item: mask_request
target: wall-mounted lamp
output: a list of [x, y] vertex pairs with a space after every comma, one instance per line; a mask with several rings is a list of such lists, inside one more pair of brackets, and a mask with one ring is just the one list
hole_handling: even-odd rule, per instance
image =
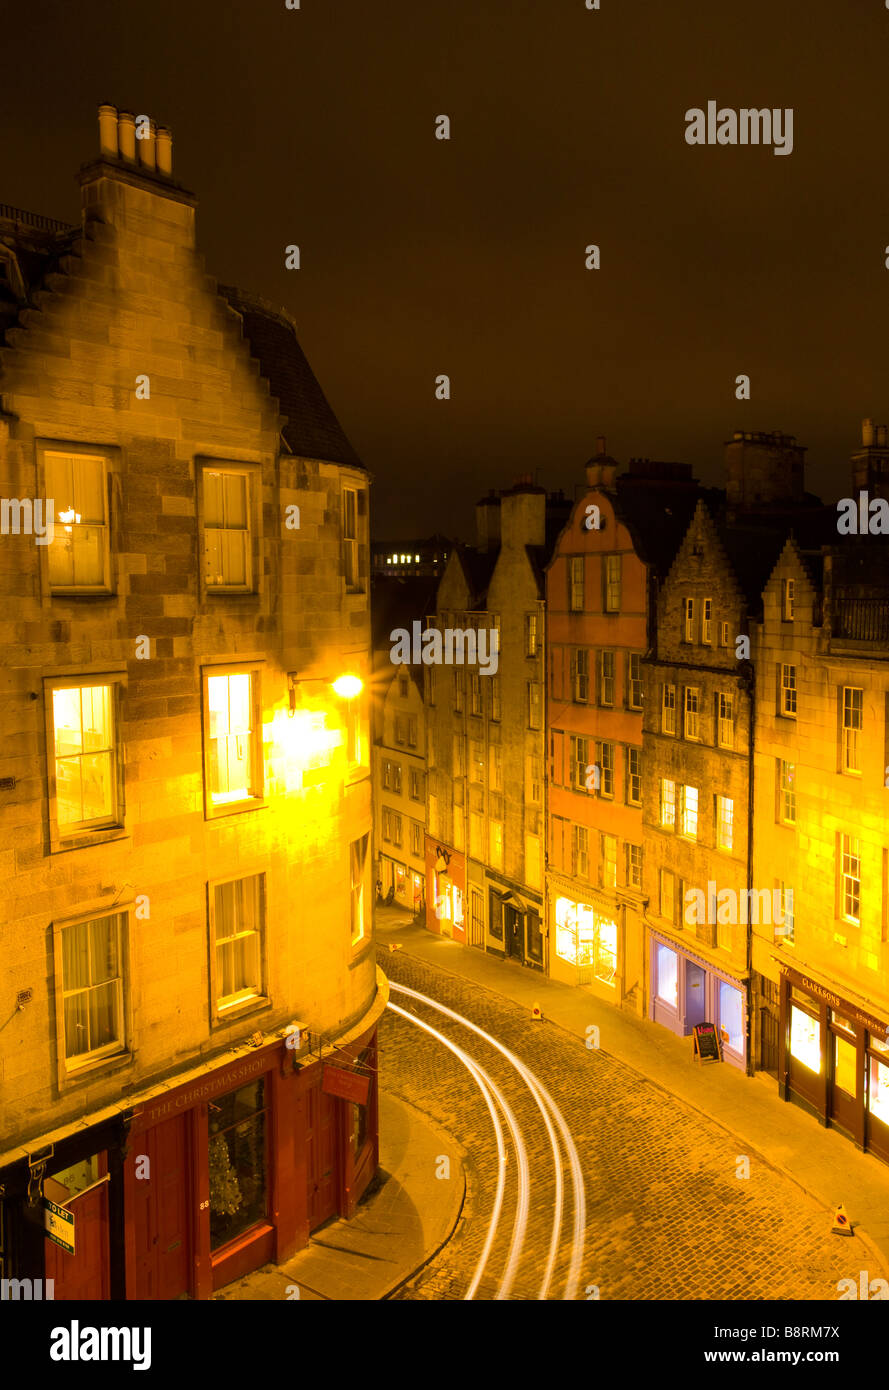
[[301, 683], [324, 683], [329, 684], [335, 693], [341, 698], [349, 700], [353, 699], [363, 690], [363, 683], [360, 678], [352, 674], [344, 674], [332, 682], [326, 677], [300, 677], [292, 673], [288, 678], [288, 686], [289, 704], [288, 717], [292, 718], [296, 712], [297, 702], [297, 686]]

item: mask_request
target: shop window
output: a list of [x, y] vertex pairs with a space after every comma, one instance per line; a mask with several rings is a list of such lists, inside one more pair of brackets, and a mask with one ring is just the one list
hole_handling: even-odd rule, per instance
[[849, 1096], [855, 1098], [857, 1091], [857, 1051], [855, 1043], [834, 1034], [833, 1043], [834, 1084]]
[[595, 919], [595, 939], [594, 972], [596, 978], [602, 983], [614, 986], [616, 974], [617, 924], [596, 914]]
[[258, 670], [244, 670], [215, 674], [204, 673], [205, 746], [205, 777], [208, 815], [222, 812], [262, 798], [262, 766], [258, 711]]
[[108, 512], [107, 462], [105, 458], [78, 454], [69, 455], [48, 452], [44, 455], [46, 478], [46, 498], [53, 503], [54, 515], [53, 538], [48, 547], [49, 580], [52, 593], [85, 592], [110, 592], [110, 530]]
[[249, 470], [203, 468], [201, 473], [202, 495], [204, 580], [208, 589], [230, 591], [249, 592], [252, 587], [252, 568], [250, 519], [251, 511], [251, 479]]
[[266, 1216], [267, 1206], [265, 1080], [260, 1078], [236, 1090], [208, 1102], [208, 1141], [210, 1244], [213, 1251], [239, 1236]]
[[124, 914], [115, 914], [62, 927], [60, 931], [62, 1026], [66, 1061], [81, 1065], [122, 1052], [125, 1048], [123, 1006], [124, 978], [123, 974], [122, 941]]
[[494, 889], [489, 889], [489, 928], [491, 936], [499, 941], [503, 941], [503, 902]]
[[216, 1008], [220, 1013], [263, 996], [262, 976], [263, 944], [265, 926], [264, 891], [264, 875], [258, 874], [212, 885], [211, 946], [214, 955]]
[[675, 1008], [678, 1008], [678, 954], [663, 944], [657, 944], [656, 951], [657, 998]]
[[724, 1045], [737, 1054], [742, 1054], [744, 1049], [743, 1000], [741, 992], [724, 981], [720, 981], [718, 988], [718, 1000], [721, 1040]]
[[805, 1012], [795, 1004], [791, 1004], [791, 1019], [790, 1048], [791, 1056], [816, 1074], [821, 1074], [821, 1050], [820, 1023], [818, 1019]]
[[[889, 1126], [889, 1055], [889, 1044], [870, 1037], [870, 1054], [868, 1060], [868, 1090], [867, 1103], [868, 1111]], [[872, 1055], [877, 1049], [884, 1054], [882, 1058]]]

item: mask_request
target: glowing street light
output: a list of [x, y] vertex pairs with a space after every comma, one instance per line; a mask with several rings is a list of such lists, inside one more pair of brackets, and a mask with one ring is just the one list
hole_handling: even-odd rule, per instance
[[359, 695], [363, 688], [363, 682], [355, 675], [347, 674], [341, 676], [331, 684], [336, 694], [345, 699], [352, 699]]

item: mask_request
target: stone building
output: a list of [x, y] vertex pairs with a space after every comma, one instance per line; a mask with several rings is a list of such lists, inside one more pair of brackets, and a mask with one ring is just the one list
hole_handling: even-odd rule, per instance
[[[485, 497], [477, 506], [478, 546], [454, 549], [437, 591], [437, 626], [442, 633], [472, 629], [485, 644], [486, 662], [473, 665], [429, 665], [426, 669], [428, 787], [427, 802], [427, 926], [495, 954], [543, 970], [546, 965], [543, 932], [544, 874], [544, 569], [571, 506], [523, 478], [512, 489]], [[497, 665], [489, 659], [492, 632], [497, 634]]]
[[[366, 683], [370, 675], [368, 479], [307, 364], [288, 316], [234, 291], [220, 292], [195, 246], [195, 198], [173, 179], [170, 132], [107, 106], [100, 108], [100, 158], [81, 168], [82, 224], [74, 228], [0, 207], [0, 477], [4, 496], [0, 553], [0, 696], [7, 732], [0, 758], [0, 951], [8, 1020], [0, 1036], [0, 1212], [5, 1275], [54, 1277], [56, 1298], [202, 1298], [248, 1270], [287, 1257], [331, 1214], [350, 1214], [377, 1167], [376, 1025], [387, 997], [372, 946], [370, 770]], [[55, 1205], [53, 1241], [44, 1238], [49, 1202]]]
[[587, 489], [580, 494], [547, 568], [547, 908], [550, 974], [569, 983], [584, 985], [609, 1002], [641, 1014], [644, 1010], [642, 755], [643, 662], [652, 640], [650, 632], [659, 579], [663, 577], [689, 520], [698, 491], [688, 466], [633, 459], [627, 472], [619, 474], [600, 437], [596, 455], [586, 466]]
[[[889, 945], [887, 941], [887, 871], [889, 844], [886, 827], [889, 688], [889, 569], [883, 536], [837, 536], [834, 518], [834, 543], [819, 550], [788, 540], [767, 582], [756, 649], [756, 711], [754, 880], [785, 903], [784, 919], [773, 928], [754, 925], [752, 947], [757, 1065], [778, 1078], [779, 1092], [884, 1160], [889, 1161]], [[855, 496], [860, 486], [878, 496], [885, 449], [877, 441], [875, 471], [863, 470], [861, 454], [853, 458]]]

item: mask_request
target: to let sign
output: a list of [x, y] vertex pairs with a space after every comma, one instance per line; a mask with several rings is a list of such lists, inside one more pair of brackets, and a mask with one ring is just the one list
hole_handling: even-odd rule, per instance
[[325, 1066], [322, 1079], [322, 1092], [363, 1106], [367, 1104], [369, 1091], [369, 1077], [337, 1067]]
[[74, 1214], [44, 1198], [44, 1223], [47, 1235], [50, 1239], [64, 1250], [71, 1254], [75, 1254], [75, 1219]]

